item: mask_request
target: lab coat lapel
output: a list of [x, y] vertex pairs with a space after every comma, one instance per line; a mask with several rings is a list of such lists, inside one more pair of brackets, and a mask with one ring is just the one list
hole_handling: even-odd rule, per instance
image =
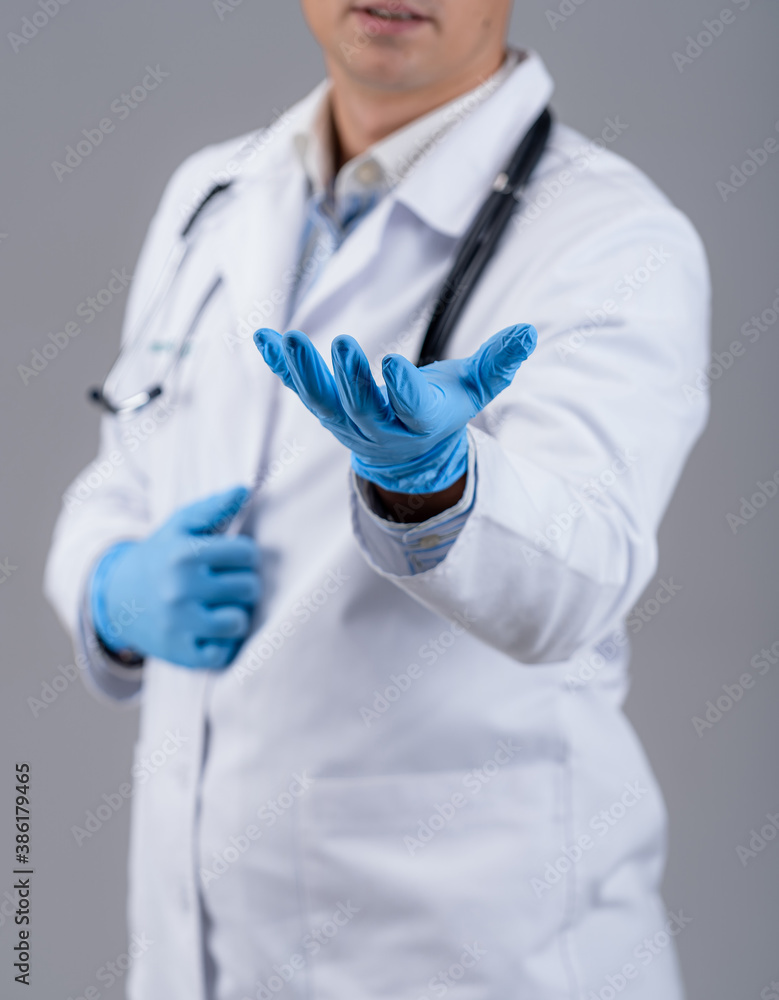
[[498, 173], [503, 169], [517, 144], [549, 102], [553, 91], [553, 82], [539, 56], [530, 51], [499, 89], [469, 115], [460, 119], [438, 145], [425, 156], [396, 191], [395, 199], [411, 210], [419, 219], [440, 232], [458, 238], [464, 234], [490, 189]]
[[224, 275], [236, 323], [235, 334], [240, 340], [252, 343], [251, 336], [255, 329], [264, 326], [282, 330], [288, 311], [289, 297], [294, 289], [294, 271], [298, 264], [299, 243], [305, 221], [308, 184], [304, 168], [295, 147], [296, 134], [310, 128], [328, 85], [324, 80], [287, 113], [290, 125], [274, 139], [265, 153], [241, 168], [235, 187], [233, 202], [227, 211], [220, 249], [220, 266]]
[[238, 186], [233, 202], [227, 208], [217, 236], [217, 267], [222, 276], [228, 305], [226, 313], [228, 328], [221, 333], [222, 346], [211, 373], [217, 379], [222, 368], [232, 390], [220, 396], [219, 427], [231, 427], [240, 438], [240, 447], [227, 449], [230, 454], [241, 455], [233, 476], [248, 484], [257, 475], [263, 451], [263, 443], [278, 404], [277, 379], [262, 359], [253, 342], [253, 332], [260, 327], [283, 328], [296, 258], [305, 202], [305, 178], [289, 169], [283, 176], [275, 170]]
[[237, 339], [251, 343], [254, 330], [263, 326], [279, 329], [283, 327], [290, 293], [293, 287], [293, 272], [296, 267], [300, 236], [304, 224], [307, 183], [300, 167], [289, 170], [282, 176], [274, 172], [246, 183], [238, 193], [220, 236], [220, 264], [235, 320], [234, 334]]
[[318, 312], [336, 296], [344, 294], [348, 285], [358, 280], [380, 251], [389, 219], [394, 208], [394, 200], [390, 197], [382, 200], [376, 208], [356, 227], [326, 264], [317, 281], [290, 318], [290, 327], [308, 332], [306, 328], [310, 325], [313, 332]]
[[318, 280], [291, 318], [290, 325], [305, 330], [308, 324], [315, 329], [318, 314], [335, 296], [346, 294], [348, 284], [354, 284], [381, 252], [398, 202], [411, 210], [421, 222], [456, 239], [463, 235], [490, 189], [496, 175], [503, 167], [519, 141], [549, 102], [553, 89], [553, 82], [537, 54], [530, 52], [504, 83], [487, 101], [461, 120], [396, 189], [383, 199], [376, 208], [353, 232], [327, 264]]

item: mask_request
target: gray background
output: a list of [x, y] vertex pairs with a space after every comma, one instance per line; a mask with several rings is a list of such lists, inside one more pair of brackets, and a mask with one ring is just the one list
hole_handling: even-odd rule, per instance
[[[322, 63], [294, 0], [246, 0], [221, 21], [209, 0], [72, 0], [16, 54], [5, 38], [39, 7], [31, 0], [4, 0], [0, 22], [3, 184], [0, 223], [2, 458], [0, 556], [16, 568], [0, 587], [3, 653], [0, 905], [12, 883], [10, 829], [13, 760], [32, 762], [34, 811], [33, 986], [25, 991], [11, 981], [12, 922], [0, 916], [0, 993], [53, 1000], [79, 997], [90, 984], [111, 1000], [123, 996], [122, 981], [107, 989], [95, 979], [99, 968], [125, 951], [124, 907], [128, 814], [126, 806], [79, 849], [69, 829], [128, 777], [137, 715], [102, 707], [75, 681], [35, 718], [27, 702], [73, 658], [67, 640], [41, 595], [42, 570], [62, 491], [96, 449], [97, 415], [85, 404], [84, 388], [102, 378], [116, 350], [123, 295], [25, 387], [16, 370], [47, 337], [75, 317], [76, 305], [105, 286], [111, 268], [132, 270], [147, 224], [167, 178], [184, 156], [203, 145], [255, 128], [305, 93], [322, 75]], [[771, 843], [744, 868], [735, 852], [779, 805], [776, 714], [779, 665], [771, 670], [714, 726], [698, 737], [690, 720], [746, 669], [753, 655], [779, 638], [777, 551], [779, 496], [733, 535], [725, 516], [779, 469], [776, 393], [777, 324], [713, 384], [711, 422], [686, 471], [662, 528], [659, 578], [673, 578], [683, 589], [636, 637], [630, 712], [664, 788], [672, 821], [665, 901], [694, 918], [678, 939], [690, 999], [757, 998], [779, 971], [779, 842]], [[777, 0], [753, 0], [745, 11], [733, 2], [734, 22], [680, 74], [671, 59], [724, 5], [710, 0], [585, 0], [552, 30], [543, 0], [525, 0], [515, 9], [511, 40], [541, 52], [557, 82], [555, 108], [562, 119], [593, 136], [617, 113], [630, 126], [612, 147], [644, 169], [693, 220], [709, 249], [714, 289], [714, 350], [723, 350], [750, 317], [769, 307], [779, 288], [778, 153], [724, 203], [715, 186], [752, 149], [778, 133]], [[171, 74], [72, 174], [58, 181], [50, 164], [109, 112], [110, 102], [142, 79], [147, 62]]]

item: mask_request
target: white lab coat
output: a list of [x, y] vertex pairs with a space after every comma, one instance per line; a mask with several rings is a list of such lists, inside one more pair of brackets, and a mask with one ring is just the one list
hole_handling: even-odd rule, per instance
[[[197, 672], [152, 659], [144, 670], [132, 828], [130, 907], [131, 930], [154, 941], [130, 969], [132, 1000], [241, 1000], [274, 996], [319, 1000], [609, 997], [615, 988], [623, 1000], [678, 1000], [674, 939], [687, 916], [671, 921], [657, 893], [664, 860], [665, 809], [647, 760], [623, 712], [628, 651], [623, 624], [656, 568], [656, 531], [686, 457], [706, 421], [706, 400], [686, 398], [681, 386], [707, 357], [709, 279], [702, 245], [687, 219], [634, 167], [558, 123], [528, 191], [521, 221], [514, 222], [458, 325], [449, 356], [467, 355], [495, 331], [518, 321], [536, 325], [539, 346], [508, 389], [470, 429], [478, 472], [475, 505], [449, 556], [435, 568], [414, 576], [394, 570], [352, 489], [348, 453], [269, 372], [250, 339], [256, 326], [282, 327], [305, 205], [305, 176], [284, 123], [253, 145], [244, 138], [205, 149], [185, 162], [168, 185], [137, 267], [125, 328], [130, 330], [189, 211], [239, 148], [252, 150], [233, 189], [203, 214], [193, 255], [161, 315], [109, 385], [119, 397], [147, 386], [218, 275], [224, 279], [202, 315], [167, 409], [153, 406], [128, 422], [103, 420], [101, 459], [113, 467], [86, 499], [60, 516], [47, 573], [47, 593], [75, 635], [84, 583], [101, 550], [119, 538], [144, 536], [183, 504], [253, 478], [264, 447], [267, 466], [255, 533], [263, 553], [264, 596], [258, 629], [227, 673]], [[552, 81], [532, 53], [493, 96], [457, 126], [351, 234], [290, 320], [327, 354], [334, 335], [353, 334], [373, 360], [396, 348], [414, 358], [426, 323], [424, 313], [451, 264], [452, 250], [510, 151], [550, 98]], [[290, 112], [297, 126], [310, 115], [318, 90]]]

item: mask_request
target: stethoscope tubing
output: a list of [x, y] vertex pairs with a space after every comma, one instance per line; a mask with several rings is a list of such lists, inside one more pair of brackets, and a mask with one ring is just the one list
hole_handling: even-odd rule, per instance
[[[505, 169], [497, 175], [491, 191], [476, 214], [457, 250], [452, 268], [439, 290], [416, 364], [422, 366], [442, 358], [459, 319], [504, 233], [521, 197], [522, 193], [546, 146], [553, 118], [547, 107], [539, 116], [521, 140]], [[180, 241], [172, 247], [160, 274], [155, 291], [167, 270], [168, 279], [163, 288], [142, 312], [132, 336], [126, 339], [129, 350], [137, 348], [146, 330], [170, 293], [194, 246], [193, 231], [196, 222], [214, 198], [231, 188], [233, 180], [215, 185], [195, 209], [180, 233]], [[114, 416], [126, 416], [141, 410], [164, 393], [166, 384], [180, 363], [205, 309], [222, 282], [219, 275], [202, 300], [161, 379], [148, 389], [119, 402], [112, 401], [104, 387], [88, 389], [88, 398]], [[122, 348], [114, 366], [125, 353], [128, 348]], [[172, 266], [170, 260], [177, 251], [178, 258]]]

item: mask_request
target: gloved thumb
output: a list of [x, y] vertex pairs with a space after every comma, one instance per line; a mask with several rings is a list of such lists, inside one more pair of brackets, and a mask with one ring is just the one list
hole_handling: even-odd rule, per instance
[[410, 361], [401, 355], [390, 354], [383, 359], [382, 370], [389, 402], [397, 418], [412, 432], [427, 433], [435, 429], [442, 401], [441, 395], [432, 388], [426, 375]]
[[482, 406], [486, 406], [491, 400], [510, 384], [523, 361], [527, 359], [536, 347], [537, 333], [534, 327], [528, 324], [521, 324], [503, 329], [488, 339], [468, 361], [468, 367], [474, 384], [473, 386], [480, 398]]
[[178, 529], [193, 534], [212, 534], [225, 531], [245, 502], [250, 492], [245, 486], [236, 486], [224, 492], [207, 497], [180, 509], [171, 520]]

